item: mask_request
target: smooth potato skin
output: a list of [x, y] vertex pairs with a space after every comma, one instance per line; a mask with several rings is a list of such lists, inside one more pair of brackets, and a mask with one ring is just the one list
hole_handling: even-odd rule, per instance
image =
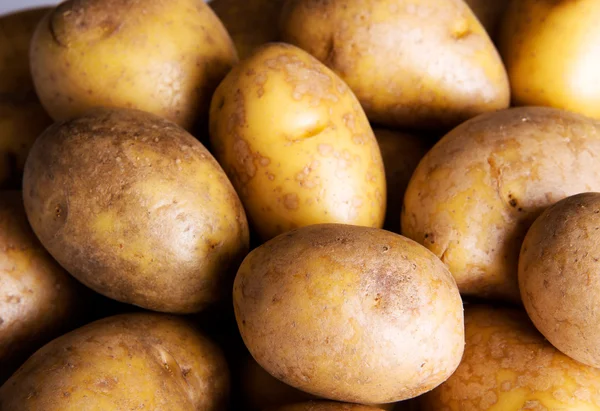
[[341, 401], [363, 403], [387, 403], [414, 397], [440, 384], [454, 371], [460, 360], [464, 344], [462, 303], [453, 279], [443, 264], [423, 247], [399, 235], [372, 228], [333, 224], [307, 226], [283, 234], [251, 252], [240, 267], [234, 285], [234, 306], [239, 329], [246, 345], [257, 362], [270, 373], [290, 385], [321, 397]]
[[600, 165], [595, 158], [600, 155], [600, 124], [582, 116], [556, 109], [528, 107], [511, 109], [483, 115], [467, 122], [450, 132], [427, 153], [415, 171], [406, 192], [402, 216], [402, 234], [426, 246], [448, 265], [463, 295], [519, 302], [520, 298], [517, 279], [518, 257], [522, 241], [529, 227], [540, 213], [555, 202], [576, 193], [600, 190]]
[[462, 0], [287, 0], [281, 19], [281, 39], [305, 49], [337, 73], [355, 93], [371, 121], [390, 127], [407, 127], [417, 129], [448, 129], [478, 114], [509, 107], [509, 84], [501, 59], [484, 29], [471, 11]]
[[422, 410], [449, 411], [567, 410], [572, 411], [600, 411], [600, 370], [585, 366], [560, 353], [537, 332], [523, 311], [515, 309], [466, 305], [465, 312], [466, 347], [462, 362], [456, 371], [445, 383], [420, 398]]
[[37, 140], [27, 161], [24, 179], [24, 201], [29, 220], [34, 230], [46, 248], [71, 274], [94, 290], [111, 298], [153, 310], [178, 313], [196, 312], [227, 295], [236, 269], [248, 250], [249, 234], [243, 207], [225, 174], [207, 150], [193, 137], [175, 124], [148, 113], [126, 109], [96, 109], [77, 119], [54, 125]]
[[492, 39], [496, 38], [497, 31], [510, 0], [464, 0], [479, 20]]
[[222, 23], [202, 0], [88, 0], [82, 1], [68, 0], [55, 8], [39, 25], [31, 44], [32, 73], [37, 91], [46, 110], [56, 121], [71, 119], [97, 106], [135, 108], [156, 114], [189, 129], [198, 121], [206, 121], [211, 97], [215, 88], [237, 60], [234, 46]]
[[385, 216], [386, 191], [384, 170], [380, 152], [368, 120], [353, 94], [337, 76], [307, 53], [293, 46], [280, 43], [272, 43], [262, 47], [248, 59], [236, 66], [219, 86], [213, 98], [210, 117], [210, 132], [213, 151], [234, 185], [259, 236], [265, 240], [297, 227], [321, 223], [340, 223], [381, 227]]
[[97, 321], [56, 339], [35, 353], [0, 389], [0, 410], [38, 411], [123, 410], [164, 410], [183, 411], [196, 410], [219, 411], [226, 409], [229, 387], [229, 375], [226, 363], [219, 348], [183, 319], [159, 314], [141, 313], [116, 316]]
[[347, 404], [335, 402], [319, 401], [311, 401], [313, 402], [308, 402], [289, 405], [277, 408], [270, 409], [270, 411], [381, 411], [384, 409], [365, 405], [355, 404]]
[[29, 67], [29, 43], [39, 20], [48, 12], [50, 8], [39, 8], [5, 15], [0, 17], [0, 189], [13, 188], [20, 188], [24, 164], [30, 147], [41, 132], [53, 122], [42, 107], [36, 95]]
[[507, 10], [501, 28], [498, 43], [510, 80], [513, 105], [529, 105], [550, 106], [580, 113], [593, 118], [600, 119], [600, 61], [597, 57], [597, 46], [600, 42], [600, 2], [595, 0], [562, 1], [550, 0], [512, 0]]
[[523, 302], [529, 316], [539, 331], [558, 349], [575, 360], [600, 369], [600, 316], [594, 308], [600, 296], [600, 281], [597, 261], [600, 255], [600, 193], [584, 193], [566, 198], [549, 208], [533, 223], [526, 236], [522, 246], [519, 261], [519, 285]]

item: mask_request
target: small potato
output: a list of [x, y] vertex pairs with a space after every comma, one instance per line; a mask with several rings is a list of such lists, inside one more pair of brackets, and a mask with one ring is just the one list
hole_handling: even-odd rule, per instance
[[36, 350], [49, 341], [75, 325], [84, 307], [83, 299], [84, 289], [63, 270], [52, 258], [41, 245], [28, 224], [22, 202], [21, 193], [16, 191], [0, 191], [0, 385], [7, 378]]
[[354, 95], [338, 77], [318, 61], [299, 48], [281, 43], [273, 43], [260, 48], [257, 52], [234, 68], [219, 86], [213, 98], [210, 116], [210, 132], [213, 151], [237, 190], [256, 231], [264, 241], [294, 228], [321, 223], [340, 223], [378, 227], [382, 226], [385, 214], [386, 193], [384, 167], [378, 145], [365, 115]]
[[410, 134], [386, 129], [373, 129], [374, 133], [380, 148], [385, 169], [387, 188], [387, 198], [386, 217], [384, 226], [388, 231], [399, 232], [400, 228], [400, 213], [405, 192], [411, 177], [419, 162], [429, 149], [428, 144], [420, 138]]
[[311, 401], [313, 402], [308, 402], [289, 405], [269, 410], [270, 411], [383, 411], [383, 408], [368, 406], [364, 405], [322, 401]]
[[519, 251], [528, 228], [544, 209], [565, 197], [582, 192], [600, 191], [600, 123], [576, 114], [556, 109], [528, 107], [511, 109], [483, 115], [469, 121], [450, 132], [427, 153], [415, 171], [406, 192], [402, 217], [402, 234], [424, 245], [436, 254], [450, 269], [463, 295], [520, 302], [517, 276]]
[[393, 402], [415, 397], [437, 386], [450, 376], [460, 361], [464, 344], [462, 303], [455, 283], [445, 266], [429, 251], [411, 240], [384, 230], [349, 225], [326, 224], [304, 227], [281, 235], [251, 252], [240, 267], [234, 285], [234, 309], [242, 337], [255, 360], [271, 374], [289, 385], [324, 398], [341, 401], [372, 404]]
[[40, 20], [50, 9], [41, 8], [0, 16], [0, 189], [7, 188], [20, 188], [23, 169], [27, 155], [32, 144], [41, 132], [50, 125], [52, 121], [41, 105], [35, 92], [29, 68], [29, 44], [35, 28]]
[[392, 127], [406, 127], [418, 129], [447, 129], [479, 114], [505, 108], [509, 106], [509, 86], [507, 76], [499, 55], [485, 30], [467, 5], [461, 0], [287, 0], [283, 10], [281, 20], [281, 39], [304, 49], [328, 66], [345, 81], [355, 94], [372, 122]]
[[216, 15], [220, 18], [231, 37], [236, 47], [240, 59], [244, 59], [250, 56], [256, 48], [266, 43], [279, 40], [279, 33], [278, 22], [284, 0], [214, 0], [209, 3]]
[[129, 109], [95, 109], [83, 117], [51, 126], [36, 142], [27, 161], [24, 178], [24, 201], [29, 221], [44, 246], [72, 275], [94, 290], [113, 299], [157, 311], [180, 313], [196, 312], [228, 295], [235, 271], [248, 250], [249, 236], [247, 223], [243, 207], [225, 174], [207, 150], [193, 137], [175, 124], [148, 113]]
[[54, 120], [65, 120], [81, 115], [91, 108], [100, 106], [134, 108], [150, 112], [166, 118], [189, 130], [197, 120], [206, 121], [211, 96], [216, 87], [237, 60], [237, 56], [232, 41], [219, 19], [203, 0], [85, 0], [67, 0], [58, 6], [39, 23], [31, 45], [32, 73], [41, 102]]
[[510, 0], [464, 0], [469, 6], [479, 20], [490, 36], [494, 39], [498, 30], [498, 27], [507, 8]]
[[124, 410], [154, 411], [158, 410], [181, 411], [199, 410], [221, 411], [226, 409], [229, 391], [229, 374], [226, 362], [218, 347], [205, 337], [184, 319], [158, 314], [141, 313], [110, 317], [90, 324], [52, 341], [37, 352], [0, 388], [0, 410], [39, 411]]
[[596, 308], [600, 299], [600, 271], [598, 263], [600, 256], [600, 193], [585, 193], [569, 197], [548, 208], [534, 223], [529, 230], [523, 243], [519, 260], [519, 285], [524, 306], [537, 329], [559, 350], [578, 361], [600, 369], [600, 314]]
[[454, 374], [442, 385], [420, 398], [422, 411], [560, 411], [600, 411], [600, 370], [583, 365], [560, 353], [537, 332], [523, 311], [514, 309], [466, 305], [465, 312], [466, 347], [462, 362]]

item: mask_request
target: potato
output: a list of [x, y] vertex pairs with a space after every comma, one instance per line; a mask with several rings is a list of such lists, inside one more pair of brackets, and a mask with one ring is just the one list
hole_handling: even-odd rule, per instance
[[386, 229], [394, 232], [399, 232], [400, 228], [400, 212], [406, 188], [410, 179], [420, 160], [426, 153], [429, 147], [427, 143], [420, 138], [410, 134], [386, 129], [377, 128], [373, 130], [379, 145], [381, 152], [385, 169], [387, 188], [387, 199], [386, 216], [384, 226]]
[[520, 301], [517, 277], [518, 257], [521, 244], [528, 228], [543, 210], [557, 201], [576, 193], [600, 190], [600, 164], [595, 158], [600, 155], [600, 123], [579, 115], [556, 109], [531, 107], [512, 109], [483, 115], [467, 122], [450, 132], [427, 153], [415, 171], [406, 192], [402, 217], [402, 234], [426, 246], [448, 265], [463, 295], [506, 300], [516, 302]]
[[455, 283], [445, 266], [425, 248], [399, 235], [373, 228], [336, 224], [324, 224], [300, 228], [279, 236], [251, 252], [241, 265], [234, 283], [234, 307], [239, 328], [246, 345], [257, 362], [271, 374], [289, 385], [326, 399], [362, 403], [388, 403], [414, 397], [435, 387], [450, 376], [460, 361], [464, 344], [462, 303]]
[[218, 347], [205, 337], [184, 319], [157, 314], [141, 313], [110, 317], [90, 324], [54, 340], [35, 353], [0, 389], [0, 408], [4, 410], [40, 411], [121, 410], [168, 410], [172, 411], [209, 410], [220, 411], [225, 409], [229, 388], [229, 375], [226, 363]]
[[462, 362], [455, 373], [442, 385], [421, 397], [422, 410], [431, 411], [477, 411], [550, 410], [591, 411], [600, 409], [600, 370], [585, 366], [560, 353], [539, 334], [521, 310], [505, 308], [494, 308], [487, 306], [465, 306], [465, 319], [466, 345]]
[[384, 409], [365, 405], [343, 403], [322, 401], [314, 401], [312, 402], [308, 402], [289, 405], [274, 409], [270, 411], [377, 411], [377, 410], [381, 411]]
[[307, 53], [290, 45], [274, 43], [260, 48], [257, 52], [234, 68], [219, 86], [212, 100], [210, 118], [210, 132], [213, 151], [234, 185], [259, 236], [265, 240], [297, 227], [321, 223], [342, 223], [378, 227], [382, 226], [385, 214], [386, 191], [384, 170], [380, 152], [367, 118], [353, 94], [337, 76]]
[[40, 133], [53, 122], [42, 107], [35, 92], [29, 68], [29, 43], [38, 22], [49, 9], [41, 8], [0, 16], [0, 188], [17, 188], [21, 186], [22, 172], [27, 155], [31, 146]]
[[41, 102], [55, 120], [65, 120], [81, 115], [91, 108], [99, 106], [135, 108], [153, 113], [173, 121], [189, 130], [197, 120], [205, 122], [212, 93], [218, 84], [238, 59], [231, 39], [220, 21], [202, 0], [90, 0], [84, 1], [68, 0], [56, 7], [39, 25], [31, 44], [32, 73]]
[[221, 20], [228, 31], [236, 47], [240, 59], [244, 59], [250, 56], [253, 52], [259, 46], [269, 42], [277, 41], [279, 37], [278, 20], [284, 0], [215, 0], [210, 2], [210, 6]]
[[527, 105], [550, 106], [580, 113], [600, 120], [600, 61], [598, 57], [598, 45], [600, 41], [600, 2], [596, 0], [563, 1], [547, 0], [513, 0], [509, 6], [501, 26], [498, 43], [510, 80], [513, 103], [517, 105]]
[[505, 11], [509, 5], [509, 0], [464, 0], [469, 6], [479, 20], [490, 36], [494, 39]]
[[95, 291], [114, 299], [157, 311], [180, 313], [196, 312], [228, 295], [235, 271], [248, 250], [249, 234], [243, 207], [225, 174], [207, 150], [193, 137], [175, 124], [148, 113], [131, 109], [96, 109], [79, 118], [51, 126], [36, 142], [27, 161], [24, 176], [24, 201], [29, 221], [44, 246], [71, 274]]
[[41, 245], [29, 226], [23, 206], [20, 191], [0, 191], [0, 365], [0, 384], [37, 349], [75, 324], [84, 305], [82, 298], [83, 291], [81, 286], [68, 275], [50, 256]]
[[303, 48], [337, 73], [355, 93], [371, 121], [388, 126], [424, 129], [450, 128], [478, 114], [509, 107], [509, 86], [506, 73], [496, 49], [478, 20], [462, 0], [287, 0], [281, 17], [282, 40]]
[[598, 261], [600, 254], [600, 193], [583, 193], [562, 200], [546, 210], [534, 223], [529, 230], [523, 243], [519, 260], [519, 285], [522, 299], [528, 314], [539, 331], [559, 350], [578, 361], [600, 369], [600, 313], [596, 312], [597, 301], [600, 297], [600, 282], [598, 278]]

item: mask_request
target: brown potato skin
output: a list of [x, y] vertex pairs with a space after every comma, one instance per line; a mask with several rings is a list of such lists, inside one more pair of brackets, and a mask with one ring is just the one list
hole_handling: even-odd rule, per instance
[[39, 20], [51, 9], [47, 8], [39, 8], [0, 16], [0, 189], [13, 188], [20, 188], [23, 169], [27, 155], [31, 146], [40, 133], [53, 122], [41, 105], [35, 92], [29, 68], [29, 43]]
[[34, 354], [0, 389], [0, 410], [39, 411], [77, 411], [85, 409], [110, 410], [167, 410], [180, 411], [197, 410], [218, 411], [226, 409], [229, 391], [229, 375], [228, 368], [220, 349], [187, 321], [181, 318], [153, 313], [140, 313], [115, 316], [94, 322], [52, 341]]
[[83, 1], [69, 0], [60, 4], [40, 22], [31, 43], [32, 74], [40, 100], [50, 115], [57, 121], [71, 119], [94, 107], [118, 107], [141, 109], [168, 119], [189, 130], [199, 123], [206, 122], [211, 96], [218, 84], [237, 61], [235, 47], [225, 28], [207, 4], [201, 0], [89, 0]]
[[406, 238], [383, 230], [349, 225], [325, 224], [304, 227], [279, 236], [250, 253], [240, 267], [234, 285], [234, 307], [242, 338], [256, 361], [271, 374], [288, 384], [320, 397], [340, 401], [372, 404], [393, 402], [414, 397], [433, 388], [449, 377], [459, 363], [464, 345], [462, 303], [453, 279], [443, 264], [425, 248]]
[[576, 114], [551, 108], [523, 107], [483, 115], [469, 121], [450, 132], [427, 153], [415, 171], [406, 192], [402, 216], [402, 234], [426, 246], [447, 264], [463, 295], [520, 302], [517, 275], [520, 246], [528, 228], [543, 210], [557, 201], [576, 193], [600, 190], [600, 165], [594, 158], [600, 155], [600, 123]]
[[507, 8], [510, 0], [465, 0], [465, 1], [477, 17], [492, 39], [495, 39], [498, 29], [505, 11]]
[[94, 290], [111, 298], [153, 310], [177, 313], [195, 312], [225, 297], [229, 292], [234, 272], [248, 251], [249, 235], [244, 210], [233, 188], [219, 165], [201, 143], [175, 124], [148, 113], [127, 109], [96, 109], [82, 117], [52, 126], [36, 142], [27, 161], [24, 179], [24, 201], [29, 221], [44, 246], [72, 275]]
[[36, 238], [27, 221], [20, 191], [0, 191], [0, 376], [0, 384], [6, 380], [27, 357], [44, 344], [76, 324], [84, 305], [83, 297], [86, 291], [49, 255]]
[[575, 360], [600, 369], [600, 316], [594, 308], [600, 296], [600, 281], [597, 261], [600, 255], [600, 193], [583, 193], [566, 198], [549, 208], [533, 223], [526, 236], [522, 246], [519, 261], [519, 285], [524, 306], [537, 329], [558, 349]]
[[559, 352], [538, 333], [523, 310], [510, 308], [498, 308], [482, 305], [465, 305], [465, 322], [466, 344], [463, 360], [454, 374], [442, 385], [419, 398], [422, 411], [460, 411], [557, 410], [588, 411], [600, 409], [600, 370], [579, 363]]
[[357, 404], [347, 404], [335, 402], [321, 401], [313, 401], [309, 402], [294, 404], [270, 409], [270, 411], [382, 411], [383, 408]]
[[507, 75], [499, 55], [485, 30], [463, 0], [287, 0], [283, 10], [281, 20], [281, 39], [304, 49], [329, 67], [344, 80], [357, 96], [370, 121], [384, 126], [417, 129], [449, 129], [479, 114], [509, 107], [509, 87]]

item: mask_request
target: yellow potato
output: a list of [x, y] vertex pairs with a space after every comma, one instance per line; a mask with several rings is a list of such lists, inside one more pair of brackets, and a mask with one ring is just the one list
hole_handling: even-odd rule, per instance
[[551, 0], [513, 0], [508, 7], [501, 28], [498, 43], [510, 79], [513, 101], [517, 105], [533, 105], [550, 106], [580, 113], [600, 120], [600, 53], [597, 48], [600, 43], [600, 4], [598, 0], [559, 1]]
[[21, 186], [22, 172], [27, 155], [31, 146], [40, 133], [53, 122], [41, 106], [34, 89], [29, 67], [29, 44], [37, 23], [50, 10], [46, 8], [41, 8], [0, 16], [0, 188], [16, 188]]
[[523, 243], [519, 260], [519, 285], [524, 306], [537, 329], [559, 350], [578, 361], [591, 366], [600, 368], [600, 314], [596, 309], [600, 294], [600, 283], [598, 265], [600, 257], [600, 193], [584, 193], [566, 198], [546, 210], [534, 223], [529, 230]]
[[402, 233], [430, 249], [448, 265], [463, 295], [520, 301], [517, 277], [518, 257], [522, 241], [529, 227], [540, 213], [555, 202], [576, 193], [600, 190], [600, 163], [595, 159], [600, 157], [600, 123], [576, 114], [552, 108], [517, 108], [483, 115], [467, 122], [450, 132], [427, 153], [415, 171], [406, 192], [402, 217]]
[[82, 114], [89, 109], [98, 106], [136, 108], [162, 116], [188, 129], [198, 120], [206, 121], [211, 96], [215, 88], [237, 60], [234, 46], [222, 23], [202, 0], [90, 0], [84, 1], [68, 0], [56, 7], [39, 25], [31, 44], [32, 73], [41, 102], [55, 120], [66, 120]]
[[184, 319], [158, 314], [140, 313], [110, 317], [90, 324], [52, 341], [34, 354], [0, 389], [0, 406], [1, 410], [40, 411], [124, 410], [154, 410], [185, 411], [196, 410], [221, 411], [226, 409], [229, 391], [229, 373], [221, 350]]
[[454, 374], [442, 385], [420, 398], [422, 411], [530, 411], [600, 411], [600, 370], [583, 365], [562, 354], [546, 341], [535, 329], [524, 312], [514, 309], [479, 306], [465, 306], [465, 319], [466, 346], [462, 362]]
[[386, 198], [385, 176], [380, 151], [367, 118], [353, 94], [337, 76], [311, 56], [296, 47], [280, 43], [273, 43], [260, 48], [253, 56], [237, 65], [219, 86], [212, 100], [210, 118], [210, 132], [213, 151], [234, 185], [258, 234], [265, 240], [294, 228], [319, 223], [342, 223], [378, 227], [383, 224]]
[[113, 299], [157, 311], [180, 313], [196, 312], [230, 295], [233, 274], [248, 251], [249, 235], [244, 210], [234, 190], [222, 169], [201, 143], [174, 123], [145, 112], [128, 109], [95, 109], [85, 116], [52, 126], [36, 142], [26, 163], [24, 182], [25, 207], [32, 227], [48, 251], [75, 277], [94, 290]]
[[498, 30], [498, 27], [507, 8], [510, 0], [464, 0], [466, 2], [477, 17], [492, 39], [494, 39]]
[[341, 401], [373, 404], [394, 402], [415, 397], [435, 387], [447, 379], [458, 366], [464, 347], [462, 303], [455, 283], [445, 266], [429, 251], [413, 241], [387, 231], [372, 228], [337, 224], [324, 224], [300, 228], [279, 236], [251, 252], [241, 265], [234, 283], [234, 307], [242, 338], [256, 361], [272, 375], [292, 386], [320, 397]]
[[407, 127], [421, 129], [449, 128], [479, 114], [509, 107], [509, 84], [502, 62], [490, 38], [473, 13], [462, 0], [287, 0], [281, 19], [281, 40], [303, 48], [337, 73], [355, 93], [372, 122], [394, 127]]

